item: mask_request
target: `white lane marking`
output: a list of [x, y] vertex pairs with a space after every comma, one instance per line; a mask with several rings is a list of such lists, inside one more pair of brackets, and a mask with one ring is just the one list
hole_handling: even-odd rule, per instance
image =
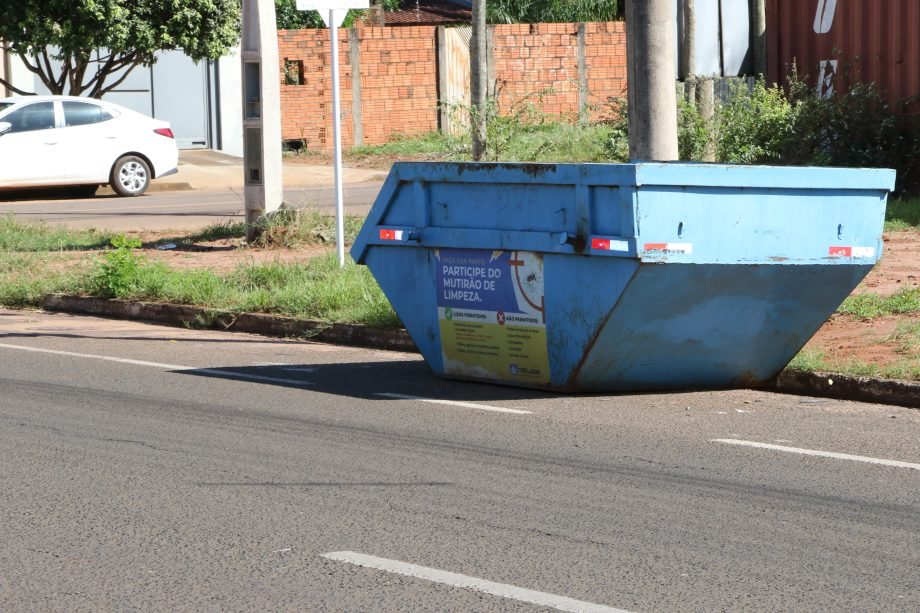
[[862, 462], [894, 467], [920, 470], [920, 464], [900, 461], [883, 459], [864, 456], [799, 448], [756, 442], [733, 439], [712, 439], [711, 442], [715, 442], [727, 444], [759, 448], [798, 454]]
[[213, 369], [138, 360], [108, 356], [89, 354], [22, 346], [18, 345], [0, 343], [0, 347], [10, 349], [90, 359], [157, 368], [175, 371], [193, 371], [197, 373], [213, 375], [217, 377], [268, 383], [278, 383], [299, 386], [309, 386], [314, 384], [306, 381], [257, 375]]
[[625, 610], [542, 592], [494, 582], [478, 578], [441, 570], [349, 551], [322, 553], [321, 557], [362, 567], [371, 568], [391, 573], [418, 578], [438, 583], [477, 591], [541, 606], [550, 607], [561, 611], [593, 613], [627, 613]]
[[374, 395], [378, 396], [396, 399], [412, 400], [422, 402], [452, 406], [457, 406], [479, 410], [517, 414], [532, 414], [532, 411], [513, 409], [460, 401], [435, 399], [395, 393], [377, 393]]

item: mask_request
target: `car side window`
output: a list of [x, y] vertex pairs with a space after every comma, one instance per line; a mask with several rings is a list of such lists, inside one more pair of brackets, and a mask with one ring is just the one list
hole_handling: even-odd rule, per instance
[[103, 122], [113, 118], [113, 115], [107, 110], [95, 104], [70, 101], [63, 101], [63, 106], [65, 126], [69, 127], [76, 126], [93, 124]]
[[4, 121], [9, 122], [12, 126], [9, 133], [51, 129], [55, 127], [54, 107], [53, 102], [41, 102], [26, 106], [10, 113], [4, 117]]

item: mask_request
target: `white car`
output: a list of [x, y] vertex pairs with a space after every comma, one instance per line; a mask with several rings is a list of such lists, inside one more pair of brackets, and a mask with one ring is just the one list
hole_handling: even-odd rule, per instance
[[78, 186], [76, 190], [91, 194], [100, 184], [109, 184], [120, 196], [138, 196], [144, 193], [152, 179], [176, 173], [178, 164], [178, 148], [169, 124], [105, 101], [87, 98], [59, 96], [28, 96], [22, 97], [0, 98], [0, 189], [24, 188], [48, 186]]

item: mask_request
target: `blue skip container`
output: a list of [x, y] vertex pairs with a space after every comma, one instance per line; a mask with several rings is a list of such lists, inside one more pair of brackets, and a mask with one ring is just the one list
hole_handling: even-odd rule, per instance
[[767, 167], [667, 163], [607, 164], [515, 164], [399, 163], [394, 165], [351, 251], [354, 261], [368, 266], [435, 374], [446, 377], [570, 392], [614, 391], [756, 386], [768, 382], [788, 363], [880, 259], [886, 199], [895, 182], [894, 170]]

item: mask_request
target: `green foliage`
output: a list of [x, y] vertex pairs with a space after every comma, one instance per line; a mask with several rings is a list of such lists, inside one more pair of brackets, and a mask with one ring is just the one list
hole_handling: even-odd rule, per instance
[[426, 160], [439, 161], [458, 160], [469, 151], [468, 139], [443, 134], [439, 132], [432, 132], [414, 136], [400, 135], [392, 135], [389, 142], [379, 145], [367, 145], [353, 148], [346, 153], [349, 160], [366, 162], [375, 158], [383, 158], [388, 161], [392, 158], [410, 158], [416, 160]]
[[91, 283], [95, 293], [103, 297], [124, 297], [129, 293], [136, 279], [138, 270], [144, 260], [143, 256], [136, 254], [133, 250], [141, 247], [141, 243], [138, 239], [130, 238], [120, 235], [112, 239], [111, 244], [115, 249], [105, 254], [97, 263]]
[[487, 18], [490, 23], [540, 23], [563, 22], [592, 22], [622, 20], [625, 3], [620, 0], [488, 0], [487, 5]]
[[603, 106], [602, 118], [601, 123], [609, 127], [610, 131], [604, 147], [606, 161], [623, 162], [629, 160], [629, 136], [628, 113], [628, 102], [625, 96], [608, 97]]
[[678, 101], [678, 135], [679, 159], [693, 161], [703, 161], [708, 151], [710, 140], [710, 131], [708, 123], [695, 106], [682, 97]]
[[747, 164], [778, 163], [782, 162], [784, 149], [793, 130], [793, 109], [782, 88], [768, 86], [759, 78], [750, 89], [745, 82], [736, 82], [731, 85], [728, 100], [718, 107], [714, 120], [717, 159], [722, 162]]
[[[717, 161], [729, 163], [893, 168], [898, 171], [898, 191], [905, 192], [920, 189], [920, 114], [911, 111], [918, 100], [906, 100], [897, 110], [890, 107], [885, 93], [876, 84], [859, 82], [852, 66], [847, 66], [837, 75], [833, 92], [829, 98], [818, 98], [815, 88], [793, 70], [785, 89], [759, 80], [750, 86], [739, 81], [730, 86], [729, 94], [716, 109], [713, 134]], [[696, 159], [682, 143], [682, 159]], [[683, 132], [690, 124], [682, 124], [682, 137], [687, 138]]]
[[[225, 54], [239, 40], [240, 18], [240, 0], [134, 0], [128, 3], [121, 0], [0, 0], [0, 39], [9, 51], [19, 56], [52, 92], [99, 97], [118, 86], [134, 66], [153, 64], [156, 51], [180, 49], [195, 60], [215, 59]], [[61, 61], [62, 67], [55, 71], [50, 60]], [[106, 50], [101, 57], [95, 57], [99, 49]]]
[[814, 88], [793, 71], [788, 84], [789, 98], [794, 108], [793, 137], [787, 140], [783, 153], [784, 164], [857, 167], [884, 167], [898, 169], [898, 188], [916, 187], [917, 179], [914, 175], [920, 159], [920, 124], [913, 114], [898, 114], [888, 105], [886, 93], [875, 83], [859, 82], [855, 65], [848, 64], [836, 75], [833, 96], [825, 99], [816, 97]]
[[901, 197], [889, 199], [886, 211], [886, 230], [897, 230], [920, 229], [920, 198]]
[[[276, 20], [278, 29], [301, 29], [324, 28], [325, 25], [318, 11], [313, 10], [305, 11], [299, 11], [296, 7], [296, 0], [275, 0]], [[347, 14], [342, 27], [352, 27], [356, 20], [365, 12], [360, 10], [352, 10]], [[394, 11], [400, 8], [401, 0], [382, 0], [376, 4], [382, 4], [384, 11]]]

